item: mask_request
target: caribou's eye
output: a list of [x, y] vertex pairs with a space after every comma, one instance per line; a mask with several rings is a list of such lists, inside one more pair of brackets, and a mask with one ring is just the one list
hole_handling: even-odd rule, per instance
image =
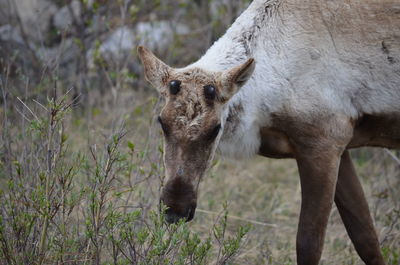
[[210, 99], [211, 100], [215, 99], [216, 94], [216, 90], [214, 86], [210, 85], [206, 85], [205, 87], [204, 85], [204, 95], [206, 99]]
[[177, 95], [175, 94], [179, 93], [181, 85], [181, 81], [177, 80], [172, 80], [173, 81], [170, 81], [169, 85], [170, 93], [173, 95]]

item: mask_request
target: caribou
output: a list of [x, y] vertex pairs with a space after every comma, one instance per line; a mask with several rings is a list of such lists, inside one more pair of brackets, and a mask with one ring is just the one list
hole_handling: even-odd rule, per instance
[[364, 194], [353, 165], [348, 149], [366, 146], [400, 149], [400, 3], [396, 0], [254, 0], [236, 20], [223, 36], [214, 43], [199, 60], [183, 68], [171, 68], [143, 46], [138, 46], [138, 54], [144, 66], [145, 77], [165, 99], [165, 104], [158, 118], [165, 139], [164, 158], [166, 182], [161, 195], [162, 202], [168, 207], [166, 213], [168, 222], [177, 222], [181, 217], [189, 221], [194, 217], [199, 184], [217, 151], [228, 157], [241, 158], [259, 155], [271, 158], [292, 158], [297, 161], [301, 187], [301, 205], [296, 242], [297, 264], [317, 265], [321, 256], [327, 224], [333, 203], [337, 206], [346, 229], [361, 259], [367, 264], [384, 264], [378, 239]]

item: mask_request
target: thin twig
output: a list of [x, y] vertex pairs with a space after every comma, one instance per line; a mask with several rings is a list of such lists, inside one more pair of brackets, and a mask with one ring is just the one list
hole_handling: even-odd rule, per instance
[[[257, 225], [259, 225], [271, 227], [277, 228], [278, 226], [275, 224], [267, 223], [253, 220], [231, 215], [227, 215], [228, 218], [234, 219], [238, 220], [243, 221]], [[207, 214], [217, 215], [220, 213], [211, 211], [200, 209], [196, 209], [197, 212], [199, 212]]]
[[48, 110], [44, 105], [37, 101], [38, 100], [33, 99], [33, 101], [43, 108], [45, 110], [48, 112]]
[[38, 118], [31, 109], [18, 97], [17, 98], [25, 107], [25, 108], [29, 110], [29, 111], [34, 117], [38, 122], [40, 120]]
[[19, 109], [15, 107], [15, 110], [25, 119], [29, 122], [31, 122], [31, 120], [24, 115]]
[[384, 151], [388, 154], [389, 154], [390, 157], [400, 165], [400, 159], [394, 154], [393, 153], [393, 152], [388, 149], [384, 148]]

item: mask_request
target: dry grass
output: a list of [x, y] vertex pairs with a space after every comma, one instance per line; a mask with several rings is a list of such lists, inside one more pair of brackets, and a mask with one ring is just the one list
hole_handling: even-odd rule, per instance
[[[258, 157], [249, 161], [222, 161], [202, 183], [199, 208], [212, 211], [218, 211], [222, 202], [226, 200], [229, 204], [230, 214], [251, 221], [265, 222], [272, 225], [254, 224], [252, 229], [247, 238], [245, 248], [237, 261], [250, 264], [295, 264], [295, 237], [301, 198], [300, 184], [295, 161], [291, 160], [279, 160], [267, 159]], [[400, 165], [383, 149], [363, 149], [352, 152], [371, 210], [383, 250], [389, 264], [395, 264], [399, 263], [400, 236], [399, 215]], [[334, 207], [330, 219], [321, 264], [363, 264], [355, 251], [342, 223], [336, 207]], [[194, 227], [207, 227], [207, 221], [213, 217], [208, 214], [200, 212], [196, 218]], [[247, 222], [230, 219], [232, 226]]]
[[[7, 230], [0, 229], [1, 258], [5, 258], [4, 249], [27, 227], [8, 227], [14, 221], [10, 216], [32, 217], [34, 224], [23, 239], [30, 243], [23, 248], [19, 241], [11, 252], [25, 261], [27, 256], [37, 257], [38, 263], [49, 264], [118, 264], [112, 256], [115, 251], [112, 241], [113, 230], [102, 227], [94, 238], [89, 232], [97, 223], [85, 223], [92, 218], [90, 191], [102, 187], [107, 191], [104, 197], [104, 211], [98, 214], [98, 220], [106, 220], [110, 211], [126, 214], [140, 208], [143, 213], [140, 218], [139, 228], [151, 224], [149, 212], [158, 210], [160, 188], [163, 181], [163, 168], [161, 156], [162, 137], [160, 127], [153, 121], [159, 107], [156, 93], [147, 86], [141, 76], [123, 75], [128, 69], [100, 64], [92, 74], [87, 69], [76, 68], [77, 73], [66, 73], [68, 78], [59, 81], [58, 96], [66, 92], [71, 84], [78, 84], [73, 91], [82, 92], [78, 106], [73, 106], [53, 133], [61, 137], [66, 136], [67, 155], [61, 165], [75, 163], [73, 158], [79, 154], [85, 157], [85, 161], [80, 163], [73, 180], [74, 207], [67, 217], [62, 214], [50, 222], [42, 212], [36, 210], [36, 205], [25, 205], [10, 187], [10, 180], [18, 180], [19, 165], [25, 174], [19, 179], [21, 186], [19, 190], [26, 191], [28, 199], [36, 200], [35, 191], [43, 186], [42, 176], [51, 177], [50, 181], [56, 180], [65, 168], [54, 166], [60, 170], [49, 174], [45, 147], [49, 141], [41, 135], [30, 129], [37, 119], [48, 114], [43, 107], [52, 94], [54, 82], [57, 78], [58, 64], [40, 71], [40, 82], [30, 81], [13, 61], [0, 60], [2, 68], [0, 74], [1, 97], [0, 114], [0, 195], [4, 202], [0, 205], [2, 225], [7, 222]], [[220, 255], [221, 245], [212, 233], [224, 217], [223, 205], [227, 202], [228, 214], [226, 236], [233, 236], [241, 226], [252, 225], [234, 256], [227, 264], [295, 264], [295, 242], [301, 193], [297, 168], [294, 160], [277, 160], [258, 157], [245, 161], [226, 160], [217, 157], [213, 166], [201, 184], [196, 217], [186, 227], [204, 240], [211, 237], [213, 248], [208, 257], [208, 264], [223, 264]], [[399, 152], [390, 153], [382, 149], [360, 149], [352, 152], [353, 157], [369, 203], [386, 261], [392, 265], [400, 265], [400, 175]], [[198, 29], [181, 44], [174, 44], [163, 57], [168, 63], [181, 64], [197, 58], [226, 28], [233, 20], [237, 7], [225, 10], [212, 21], [204, 9], [199, 12], [194, 2], [204, 3], [206, 8], [210, 1], [193, 1], [188, 8], [187, 17], [180, 22], [191, 21]], [[362, 264], [347, 235], [336, 208], [333, 208], [327, 233], [321, 264]], [[97, 169], [102, 167], [103, 163], [96, 164], [96, 160], [107, 159], [106, 147], [122, 127], [124, 136], [116, 149], [124, 158], [111, 170], [112, 182], [108, 185], [92, 181]], [[128, 27], [141, 20], [147, 21], [147, 13], [157, 1], [139, 1], [139, 15], [130, 19]], [[115, 14], [107, 7], [107, 1], [101, 1], [103, 15], [118, 24], [113, 18], [120, 16], [119, 11]], [[170, 18], [175, 9], [167, 6], [152, 10]], [[59, 198], [45, 193], [42, 206], [38, 206], [39, 210], [48, 209], [48, 203]], [[79, 75], [87, 84], [80, 88], [74, 74]], [[54, 181], [55, 191], [66, 191], [59, 182]], [[119, 10], [120, 1], [109, 1], [108, 4]], [[104, 242], [103, 248], [95, 247], [96, 240]], [[47, 222], [50, 230], [43, 233], [42, 226]], [[168, 256], [182, 250], [179, 244]], [[49, 235], [42, 245], [40, 239], [43, 234]], [[85, 48], [78, 60], [85, 60]], [[5, 260], [0, 259], [0, 264], [8, 264]], [[33, 264], [28, 261], [14, 264]], [[117, 253], [117, 258], [123, 258], [122, 253]]]
[[[242, 161], [227, 160], [217, 156], [214, 165], [202, 182], [198, 202], [198, 210], [194, 220], [189, 227], [200, 234], [209, 234], [209, 228], [214, 224], [221, 213], [223, 203], [227, 201], [229, 213], [228, 224], [229, 230], [232, 234], [239, 225], [251, 224], [252, 228], [246, 237], [241, 253], [237, 257], [235, 264], [295, 264], [295, 237], [301, 200], [301, 193], [297, 167], [294, 160], [284, 160], [268, 159], [260, 157]], [[395, 264], [399, 261], [400, 237], [400, 215], [399, 211], [400, 197], [400, 166], [394, 158], [388, 154], [389, 150], [366, 148], [351, 152], [364, 188], [388, 264]], [[335, 206], [332, 211], [326, 238], [324, 251], [321, 264], [362, 264], [349, 239]], [[154, 113], [149, 107], [143, 112], [138, 112], [137, 107], [127, 106], [127, 102], [131, 102], [128, 98], [124, 104], [116, 104], [113, 113], [122, 113], [127, 119], [127, 126], [131, 134], [126, 138], [140, 144], [149, 124], [149, 120]], [[110, 126], [101, 123], [108, 120], [110, 124], [115, 114], [103, 113], [94, 119], [94, 131], [102, 131]], [[153, 135], [162, 138], [159, 128], [153, 124]], [[157, 196], [157, 192], [152, 192], [152, 196]], [[157, 147], [153, 144], [151, 152]]]
[[[189, 225], [189, 229], [197, 233], [201, 238], [206, 239], [211, 233], [210, 227], [220, 220], [224, 203], [228, 202], [227, 236], [232, 236], [239, 227], [250, 224], [252, 228], [245, 237], [239, 252], [232, 264], [295, 264], [295, 237], [300, 206], [300, 186], [295, 160], [277, 160], [258, 157], [249, 160], [237, 161], [221, 159], [217, 156], [214, 165], [202, 182], [198, 202], [198, 210], [194, 220]], [[130, 174], [114, 176], [118, 185], [113, 187], [114, 191], [120, 191], [121, 195], [117, 199], [112, 196], [106, 200], [116, 200], [115, 207], [121, 207], [129, 211], [138, 208], [148, 211], [157, 209], [160, 187], [162, 180], [162, 163], [158, 152], [162, 139], [160, 130], [153, 120], [156, 112], [153, 108], [157, 101], [155, 97], [126, 90], [117, 97], [116, 102], [92, 109], [89, 115], [83, 115], [78, 109], [67, 116], [63, 126], [64, 134], [68, 135], [68, 145], [71, 150], [88, 154], [94, 149], [99, 148], [109, 141], [109, 136], [123, 124], [126, 132], [121, 144], [121, 149], [125, 151], [128, 140], [135, 144], [135, 157], [132, 161], [135, 168]], [[398, 264], [400, 244], [400, 215], [399, 210], [400, 166], [394, 158], [399, 154], [381, 149], [363, 149], [352, 152], [375, 221], [383, 252], [389, 264]], [[333, 208], [330, 220], [321, 264], [362, 264], [347, 235], [336, 208]], [[84, 201], [76, 207], [75, 216], [70, 220], [76, 223], [84, 222], [86, 204]], [[12, 122], [21, 125], [9, 128], [15, 136], [20, 134], [25, 120], [17, 114]], [[34, 112], [39, 112], [40, 106], [33, 101], [24, 103]], [[82, 177], [76, 181], [84, 187], [90, 184]], [[215, 251], [210, 258], [210, 264], [216, 263], [217, 255]], [[23, 140], [14, 139], [16, 151], [21, 147], [18, 142]], [[24, 113], [27, 117], [30, 111], [25, 107]], [[132, 183], [135, 183], [135, 191], [131, 192]]]

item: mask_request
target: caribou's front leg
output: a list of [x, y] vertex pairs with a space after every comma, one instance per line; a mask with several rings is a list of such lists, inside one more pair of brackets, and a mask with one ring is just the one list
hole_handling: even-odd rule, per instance
[[358, 179], [348, 151], [345, 151], [342, 156], [340, 164], [339, 173], [336, 189], [335, 198], [335, 202], [337, 206], [348, 233], [358, 253], [363, 261], [368, 265], [381, 265], [385, 264], [380, 252], [378, 239], [376, 234], [366, 200], [360, 183]]
[[300, 218], [298, 227], [296, 248], [297, 252], [297, 263], [300, 265], [317, 265], [320, 259], [323, 247], [326, 228], [334, 198], [335, 188], [337, 179], [341, 153], [343, 149], [336, 147], [334, 143], [327, 143], [322, 146], [302, 147], [296, 157], [300, 175], [302, 199], [301, 206]]

